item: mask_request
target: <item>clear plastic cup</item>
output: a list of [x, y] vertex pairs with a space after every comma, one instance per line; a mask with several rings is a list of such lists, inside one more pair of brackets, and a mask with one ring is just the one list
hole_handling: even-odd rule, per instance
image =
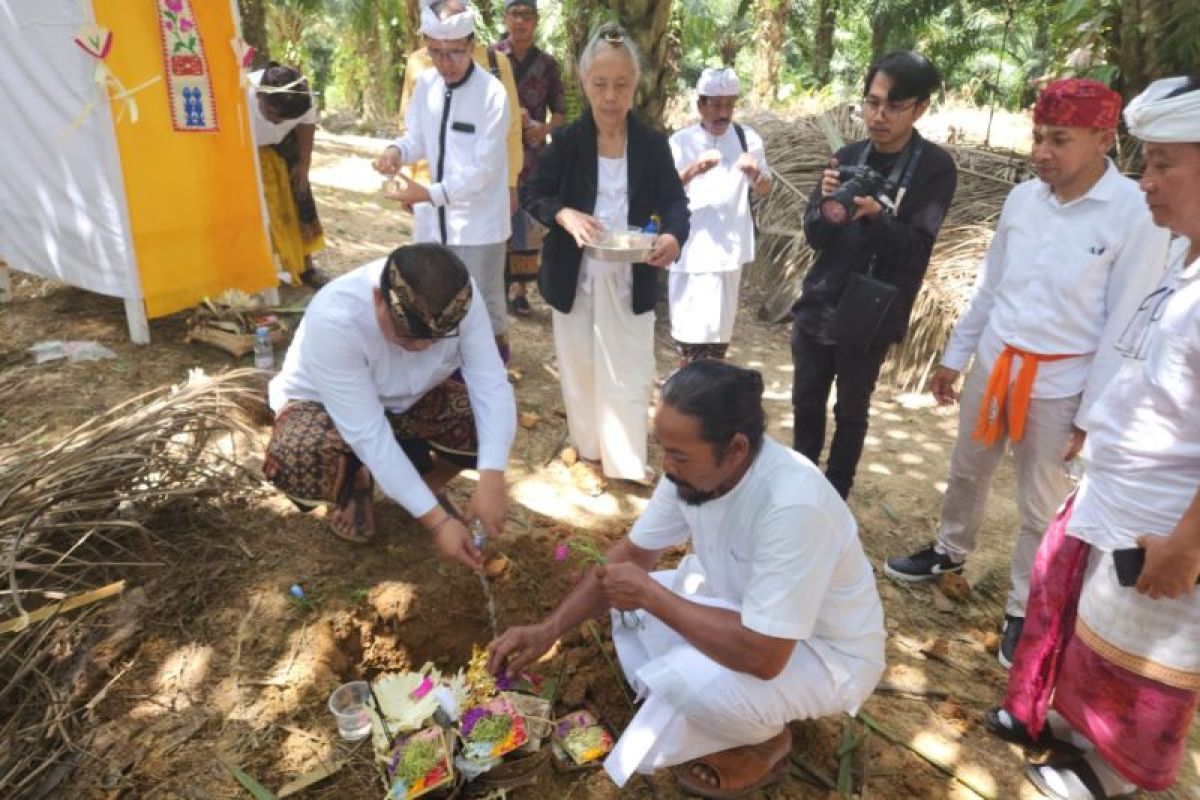
[[368, 706], [370, 691], [366, 681], [356, 681], [341, 685], [331, 693], [328, 703], [329, 709], [336, 718], [339, 733], [344, 740], [357, 741], [369, 735], [371, 728], [371, 718]]
[[404, 187], [400, 177], [396, 176], [388, 176], [383, 179], [381, 183], [381, 191], [384, 196], [390, 198], [394, 198], [398, 196]]

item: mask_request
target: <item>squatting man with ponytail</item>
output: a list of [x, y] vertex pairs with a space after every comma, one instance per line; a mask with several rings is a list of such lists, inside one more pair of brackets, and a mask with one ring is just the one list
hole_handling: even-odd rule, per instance
[[[883, 611], [851, 511], [812, 462], [766, 436], [762, 375], [718, 360], [700, 360], [682, 367], [665, 383], [653, 422], [662, 447], [664, 476], [632, 531], [608, 551], [605, 565], [593, 569], [542, 623], [508, 629], [489, 646], [492, 671], [518, 672], [543, 655], [559, 637], [590, 618], [612, 612], [614, 644], [626, 677], [644, 701], [604, 765], [617, 786], [623, 786], [633, 774], [681, 764], [675, 775], [685, 791], [708, 798], [759, 788], [787, 774], [791, 747], [789, 721], [855, 712], [872, 691], [884, 669]], [[692, 552], [672, 570], [651, 572], [666, 549], [692, 541]]]

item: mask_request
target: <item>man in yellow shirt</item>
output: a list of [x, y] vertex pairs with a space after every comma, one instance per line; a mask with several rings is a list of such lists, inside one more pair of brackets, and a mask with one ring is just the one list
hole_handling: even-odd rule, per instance
[[[489, 52], [487, 45], [476, 38], [474, 45], [473, 59], [477, 65], [487, 70], [502, 83], [507, 94], [510, 111], [510, 121], [507, 135], [508, 179], [510, 214], [516, 211], [518, 178], [522, 170], [524, 154], [522, 136], [522, 120], [513, 69], [510, 59], [494, 52]], [[406, 62], [399, 112], [399, 135], [403, 136], [405, 129], [404, 118], [416, 79], [419, 74], [433, 65], [426, 48], [422, 47], [409, 55]], [[405, 167], [405, 174], [417, 181], [429, 184], [428, 166], [425, 161]]]

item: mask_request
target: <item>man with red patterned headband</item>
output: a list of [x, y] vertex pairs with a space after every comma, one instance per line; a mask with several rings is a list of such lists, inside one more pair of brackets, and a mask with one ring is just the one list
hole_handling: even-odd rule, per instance
[[[936, 541], [910, 556], [888, 559], [883, 569], [893, 579], [908, 582], [931, 580], [946, 572], [961, 572], [981, 528], [993, 476], [1009, 446], [1016, 461], [1019, 526], [1011, 562], [1011, 588], [1007, 599], [999, 661], [1009, 667], [1023, 626], [1032, 565], [1044, 531], [1072, 484], [1065, 466], [1077, 456], [1086, 434], [1079, 422], [1119, 363], [1111, 347], [1129, 313], [1161, 277], [1142, 265], [1166, 252], [1168, 234], [1149, 224], [1149, 213], [1136, 183], [1122, 176], [1105, 154], [1112, 148], [1122, 99], [1116, 92], [1093, 80], [1071, 78], [1054, 81], [1041, 90], [1035, 107], [1032, 161], [1039, 178], [1017, 185], [1007, 198], [969, 305], [954, 328], [930, 387], [940, 406], [960, 401], [959, 424]], [[960, 394], [954, 386], [973, 358]]]

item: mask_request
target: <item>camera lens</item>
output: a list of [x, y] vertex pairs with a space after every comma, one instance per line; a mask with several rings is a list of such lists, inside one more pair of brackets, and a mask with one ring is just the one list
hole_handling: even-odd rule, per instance
[[842, 199], [835, 195], [831, 195], [821, 200], [819, 207], [820, 213], [823, 219], [831, 224], [839, 225], [846, 224], [852, 215]]

